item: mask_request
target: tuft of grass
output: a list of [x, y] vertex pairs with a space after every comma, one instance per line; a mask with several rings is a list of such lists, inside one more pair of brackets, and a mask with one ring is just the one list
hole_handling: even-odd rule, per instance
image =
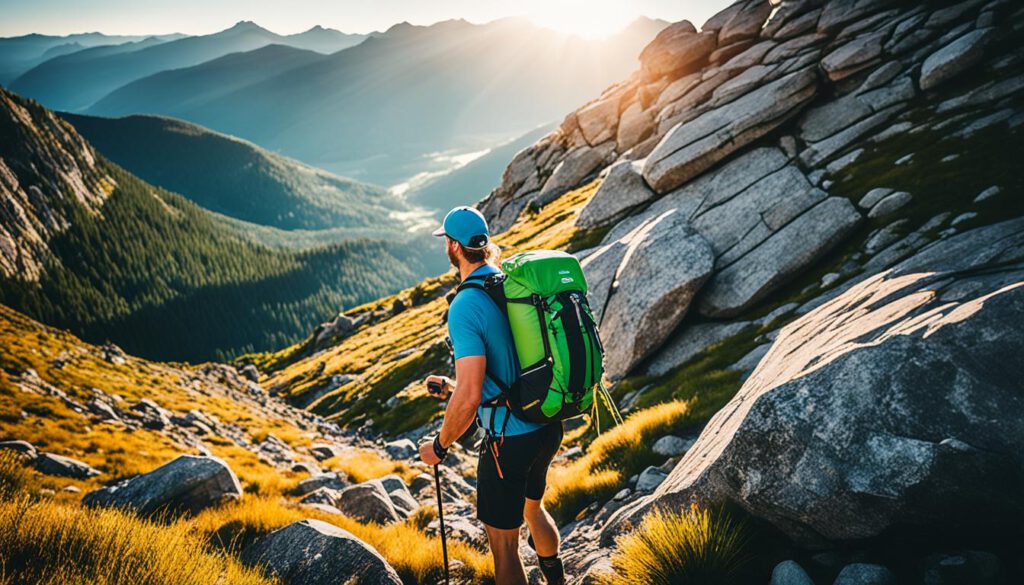
[[593, 440], [582, 457], [566, 465], [551, 467], [548, 478], [549, 490], [545, 496], [546, 507], [559, 524], [569, 521], [590, 504], [608, 500], [619, 490], [626, 486], [629, 478], [649, 466], [660, 464], [664, 459], [651, 450], [654, 441], [664, 435], [676, 432], [691, 421], [690, 404], [680, 401], [672, 401], [629, 415], [622, 424], [604, 432]]
[[23, 457], [10, 450], [0, 451], [0, 500], [6, 501], [14, 498], [18, 493], [26, 491], [31, 482], [31, 472], [26, 466]]
[[420, 473], [403, 462], [397, 462], [383, 457], [376, 451], [365, 449], [352, 449], [339, 456], [327, 459], [322, 465], [326, 468], [341, 472], [348, 475], [351, 480], [358, 483], [392, 474], [399, 475], [407, 484]]
[[[207, 509], [190, 521], [198, 533], [213, 546], [231, 552], [239, 551], [259, 537], [296, 521], [307, 519], [316, 519], [333, 524], [347, 531], [376, 549], [396, 570], [404, 582], [409, 584], [437, 582], [443, 575], [441, 548], [439, 538], [426, 536], [420, 528], [432, 518], [429, 511], [420, 512], [405, 522], [384, 526], [362, 524], [345, 516], [324, 513], [318, 510], [292, 505], [279, 498], [256, 498], [243, 499], [221, 507]], [[464, 564], [468, 583], [493, 583], [493, 568], [487, 555], [463, 543], [449, 540], [449, 557]]]
[[273, 583], [224, 554], [210, 551], [202, 539], [179, 525], [168, 525], [146, 520], [114, 510], [89, 509], [47, 501], [33, 502], [24, 497], [0, 502], [0, 582], [7, 584], [51, 583], [56, 584], [99, 583], [113, 585], [146, 583], [152, 585], [207, 585], [211, 583], [228, 583], [242, 585], [269, 585]]
[[669, 511], [655, 510], [646, 516], [637, 530], [620, 538], [611, 561], [617, 574], [610, 580], [610, 585], [624, 585], [638, 583], [653, 585], [714, 585], [733, 582], [748, 559], [745, 551], [748, 538], [746, 527], [723, 512], [713, 513], [694, 506], [687, 510]]

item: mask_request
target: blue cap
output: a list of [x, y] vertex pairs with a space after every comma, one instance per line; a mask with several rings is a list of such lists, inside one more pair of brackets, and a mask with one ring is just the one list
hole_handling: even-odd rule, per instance
[[445, 216], [442, 227], [432, 233], [436, 236], [447, 236], [457, 241], [465, 247], [472, 249], [483, 249], [489, 242], [489, 231], [486, 220], [482, 214], [476, 209], [468, 206], [460, 206], [453, 209]]

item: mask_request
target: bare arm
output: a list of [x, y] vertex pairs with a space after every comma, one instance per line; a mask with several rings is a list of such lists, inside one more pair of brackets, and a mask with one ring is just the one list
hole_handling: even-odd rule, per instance
[[466, 356], [455, 361], [456, 378], [455, 387], [447, 406], [440, 434], [440, 442], [443, 447], [447, 448], [457, 440], [470, 426], [476, 415], [477, 410], [482, 400], [482, 386], [484, 381], [486, 369], [486, 356]]

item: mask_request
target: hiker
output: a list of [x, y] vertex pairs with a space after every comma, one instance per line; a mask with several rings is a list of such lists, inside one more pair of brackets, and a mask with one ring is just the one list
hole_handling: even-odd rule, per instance
[[494, 561], [496, 582], [500, 585], [526, 584], [524, 569], [519, 554], [519, 535], [524, 518], [529, 528], [530, 543], [537, 552], [540, 566], [548, 584], [561, 585], [566, 581], [559, 553], [559, 535], [556, 524], [543, 505], [547, 470], [562, 441], [563, 431], [561, 422], [532, 422], [519, 417], [502, 401], [503, 391], [513, 384], [519, 375], [519, 359], [507, 316], [482, 287], [489, 277], [502, 274], [498, 266], [500, 251], [491, 241], [486, 220], [476, 209], [458, 206], [447, 214], [441, 227], [433, 234], [445, 238], [448, 257], [457, 270], [463, 284], [452, 301], [448, 315], [448, 329], [454, 358], [455, 380], [436, 375], [429, 376], [426, 382], [434, 397], [449, 400], [440, 433], [423, 441], [419, 451], [422, 460], [429, 465], [437, 465], [443, 460], [449, 447], [477, 422], [488, 432], [480, 452], [477, 470], [477, 517], [484, 524]]

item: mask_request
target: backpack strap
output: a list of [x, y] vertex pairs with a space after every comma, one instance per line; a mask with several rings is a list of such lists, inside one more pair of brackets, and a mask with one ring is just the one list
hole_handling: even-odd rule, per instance
[[[508, 317], [503, 288], [499, 285], [506, 279], [504, 274], [498, 275], [491, 274], [484, 276], [472, 276], [463, 281], [455, 290], [455, 294], [450, 296], [448, 300], [449, 306], [460, 292], [467, 289], [478, 289], [486, 293], [505, 317], [507, 322]], [[501, 406], [507, 408], [500, 432], [496, 427], [495, 416], [493, 412], [490, 418], [490, 429], [486, 429], [488, 436], [503, 442], [506, 427], [512, 412], [509, 401], [511, 387], [495, 376], [488, 367], [485, 371], [485, 375], [499, 390], [500, 394], [492, 399], [481, 403], [481, 406], [493, 408]], [[490, 445], [495, 452], [491, 454], [496, 455], [496, 446]]]

